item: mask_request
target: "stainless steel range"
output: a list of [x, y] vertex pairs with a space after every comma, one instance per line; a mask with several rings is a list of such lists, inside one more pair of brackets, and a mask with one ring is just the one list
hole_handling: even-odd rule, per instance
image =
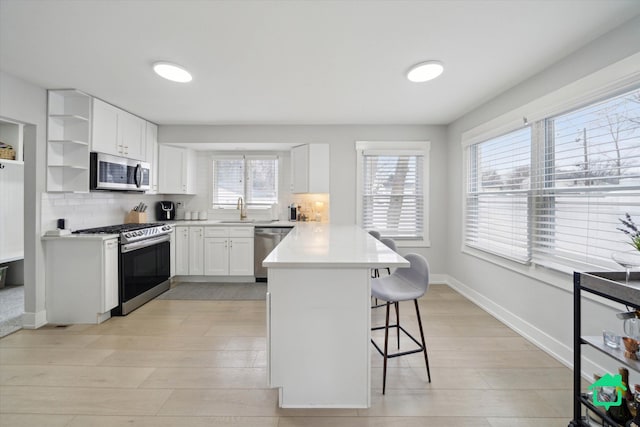
[[111, 315], [126, 315], [170, 288], [170, 234], [172, 230], [171, 225], [160, 223], [146, 223], [144, 224], [124, 224], [73, 231], [77, 234], [119, 234], [119, 263], [118, 267], [119, 287], [119, 305], [111, 311]]

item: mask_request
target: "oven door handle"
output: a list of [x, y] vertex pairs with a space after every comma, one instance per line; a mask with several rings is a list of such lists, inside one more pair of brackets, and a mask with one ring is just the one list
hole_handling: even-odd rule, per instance
[[125, 253], [140, 249], [158, 244], [166, 241], [170, 241], [171, 235], [167, 234], [162, 236], [148, 239], [123, 245], [122, 245], [121, 249], [121, 253]]

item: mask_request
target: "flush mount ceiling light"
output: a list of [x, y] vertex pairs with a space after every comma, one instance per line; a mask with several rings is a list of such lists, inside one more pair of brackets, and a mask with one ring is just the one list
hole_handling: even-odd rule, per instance
[[186, 83], [192, 81], [192, 76], [187, 70], [180, 66], [167, 62], [157, 62], [153, 64], [153, 69], [157, 74], [166, 79], [176, 82]]
[[440, 75], [441, 75], [444, 69], [443, 64], [439, 61], [427, 61], [415, 65], [408, 71], [407, 76], [408, 80], [412, 82], [425, 82], [434, 79]]

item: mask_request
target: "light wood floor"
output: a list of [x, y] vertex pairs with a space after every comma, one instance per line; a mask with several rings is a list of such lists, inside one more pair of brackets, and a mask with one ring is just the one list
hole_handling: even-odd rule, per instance
[[[265, 325], [264, 301], [152, 301], [126, 317], [113, 318], [100, 325], [49, 326], [36, 330], [22, 330], [0, 340], [0, 426], [164, 426], [323, 427], [338, 426], [375, 427], [387, 426], [408, 427], [566, 427], [571, 417], [572, 372], [445, 285], [432, 285], [420, 303], [429, 352], [432, 383], [427, 383], [424, 359], [415, 355], [390, 360], [386, 396], [381, 395], [382, 358], [372, 350], [372, 407], [365, 410], [284, 410], [277, 407], [277, 391], [266, 388]], [[415, 332], [415, 312], [410, 302], [401, 306], [402, 324]], [[384, 309], [376, 309], [373, 315], [373, 323], [383, 322]]]

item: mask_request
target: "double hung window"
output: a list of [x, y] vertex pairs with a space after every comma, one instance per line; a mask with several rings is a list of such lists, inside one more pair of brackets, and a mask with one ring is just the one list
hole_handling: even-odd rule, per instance
[[215, 156], [212, 162], [213, 178], [213, 207], [220, 208], [235, 208], [241, 196], [248, 207], [270, 206], [278, 201], [278, 160], [276, 156], [251, 156]]
[[640, 88], [574, 110], [542, 119], [529, 126], [468, 146], [467, 151], [467, 178], [465, 224], [465, 245], [523, 262], [527, 262], [564, 271], [596, 267], [609, 268], [614, 266], [610, 257], [612, 252], [630, 249], [625, 235], [616, 228], [621, 226], [619, 219], [626, 213], [640, 219]]
[[383, 237], [389, 237], [399, 241], [411, 241], [418, 245], [428, 244], [426, 213], [428, 204], [427, 193], [428, 143], [403, 143], [359, 142], [355, 145], [359, 153], [358, 164], [358, 222], [365, 229], [379, 231]]

